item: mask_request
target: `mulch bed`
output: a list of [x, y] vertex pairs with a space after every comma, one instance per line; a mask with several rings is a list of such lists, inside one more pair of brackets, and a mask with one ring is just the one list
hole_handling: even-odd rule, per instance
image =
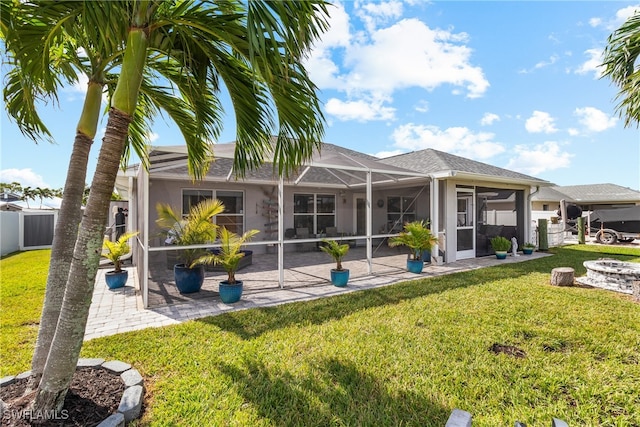
[[42, 416], [39, 418], [49, 418], [43, 423], [38, 425], [34, 422], [38, 414], [29, 411], [28, 407], [34, 395], [23, 396], [29, 379], [18, 380], [11, 384], [0, 388], [0, 398], [5, 404], [2, 413], [2, 426], [13, 426], [20, 427], [36, 425], [46, 427], [88, 427], [97, 425], [117, 410], [125, 388], [120, 376], [102, 368], [78, 368], [75, 373], [64, 403], [63, 409], [56, 414], [51, 414], [47, 417]]

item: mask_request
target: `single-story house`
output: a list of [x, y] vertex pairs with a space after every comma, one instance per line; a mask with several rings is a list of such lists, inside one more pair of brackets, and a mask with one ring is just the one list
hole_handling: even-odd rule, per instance
[[155, 206], [159, 203], [168, 203], [185, 214], [192, 205], [205, 198], [219, 198], [227, 209], [215, 219], [217, 223], [239, 233], [250, 229], [260, 229], [259, 237], [250, 244], [255, 256], [267, 252], [277, 252], [280, 270], [287, 252], [302, 249], [297, 240], [318, 240], [326, 236], [346, 238], [367, 249], [367, 257], [371, 266], [371, 248], [400, 231], [404, 222], [427, 219], [440, 242], [431, 254], [436, 262], [448, 262], [492, 254], [488, 239], [497, 235], [509, 238], [516, 237], [521, 245], [531, 236], [531, 196], [552, 183], [540, 179], [439, 151], [429, 149], [382, 159], [327, 143], [323, 143], [321, 152], [287, 178], [276, 176], [270, 163], [247, 173], [243, 179], [235, 179], [232, 167], [235, 143], [214, 145], [215, 160], [204, 180], [193, 182], [187, 173], [186, 146], [153, 147], [149, 153], [149, 170], [135, 164], [119, 174], [116, 185], [119, 193], [129, 195], [129, 229], [139, 230], [136, 259], [142, 281], [147, 281], [150, 255], [170, 251], [155, 224], [157, 217]]
[[591, 211], [597, 209], [606, 209], [631, 206], [640, 205], [640, 192], [629, 188], [609, 183], [602, 184], [579, 185], [569, 186], [554, 186], [541, 188], [539, 192], [532, 197], [532, 210], [537, 211], [557, 211], [561, 200], [577, 205], [584, 211]]

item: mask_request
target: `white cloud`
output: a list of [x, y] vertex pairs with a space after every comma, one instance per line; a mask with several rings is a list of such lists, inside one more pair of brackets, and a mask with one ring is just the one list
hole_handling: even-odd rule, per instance
[[617, 118], [608, 115], [602, 111], [593, 107], [585, 107], [583, 108], [576, 108], [574, 115], [579, 116], [579, 122], [585, 126], [589, 131], [596, 132], [600, 132], [616, 126]]
[[595, 28], [601, 25], [603, 21], [602, 18], [596, 17], [589, 19], [589, 25]]
[[6, 183], [18, 182], [23, 187], [32, 187], [51, 188], [44, 180], [41, 175], [37, 174], [31, 168], [19, 169], [11, 168], [13, 169], [6, 169], [0, 170], [0, 181]]
[[579, 67], [575, 71], [576, 74], [584, 74], [593, 73], [595, 79], [602, 77], [603, 69], [601, 66], [603, 53], [601, 49], [589, 49], [584, 52], [588, 59]]
[[500, 120], [500, 118], [497, 114], [491, 113], [485, 113], [481, 119], [480, 122], [481, 125], [484, 126], [492, 125], [495, 122]]
[[326, 103], [325, 107], [327, 114], [334, 116], [342, 121], [353, 120], [363, 122], [377, 120], [394, 120], [395, 109], [390, 107], [384, 107], [382, 101], [376, 101], [372, 102], [363, 100], [349, 101], [342, 101], [333, 97]]
[[159, 134], [155, 133], [156, 132], [151, 132], [146, 135], [147, 138], [149, 143], [155, 142], [155, 141], [159, 139]]
[[523, 145], [519, 145], [514, 148], [516, 156], [509, 161], [507, 168], [508, 169], [535, 176], [541, 173], [552, 170], [569, 167], [571, 162], [572, 154], [562, 151], [560, 145], [554, 141], [548, 141], [530, 148]]
[[568, 132], [570, 136], [578, 136], [580, 133], [578, 129], [573, 128], [569, 128], [567, 132]]
[[411, 87], [420, 87], [428, 91], [445, 84], [466, 88], [468, 98], [481, 97], [489, 86], [481, 68], [472, 66], [469, 62], [472, 50], [460, 43], [466, 40], [466, 35], [453, 33], [442, 30], [433, 30], [417, 19], [404, 19], [389, 27], [378, 30], [371, 34], [371, 41], [367, 44], [362, 43], [351, 47], [347, 50], [344, 64], [349, 70], [344, 77], [347, 90], [380, 92], [389, 96], [395, 90]]
[[486, 132], [475, 132], [465, 127], [453, 127], [442, 130], [436, 126], [426, 125], [418, 125], [411, 123], [397, 127], [392, 134], [395, 146], [405, 150], [411, 151], [431, 148], [478, 160], [487, 159], [506, 150], [503, 145], [493, 140], [496, 135]]
[[540, 111], [534, 111], [532, 116], [526, 120], [525, 125], [526, 130], [531, 133], [553, 133], [557, 131], [554, 124], [555, 119], [551, 117], [549, 113], [544, 112]]
[[375, 156], [379, 158], [385, 158], [394, 156], [402, 154], [406, 152], [405, 150], [394, 150], [392, 151], [381, 151], [377, 153], [373, 154]]
[[534, 68], [537, 69], [543, 68], [547, 66], [554, 65], [552, 64], [556, 63], [559, 58], [558, 55], [553, 55], [546, 61], [541, 61], [536, 64], [535, 64]]
[[422, 100], [418, 102], [415, 107], [415, 110], [421, 113], [425, 113], [429, 111], [429, 105], [428, 101], [424, 100]]
[[472, 50], [464, 44], [468, 41], [467, 33], [454, 33], [449, 30], [433, 29], [418, 19], [402, 19], [390, 25], [385, 21], [398, 18], [402, 12], [401, 3], [392, 1], [385, 3], [356, 3], [358, 17], [367, 16], [376, 18], [376, 25], [381, 24], [379, 28], [368, 27], [365, 31], [355, 32], [350, 25], [349, 16], [341, 3], [333, 6], [331, 17], [331, 29], [315, 47], [305, 64], [314, 83], [321, 89], [331, 89], [344, 92], [350, 100], [372, 98], [391, 98], [394, 91], [410, 88], [420, 88], [430, 91], [443, 85], [453, 86], [452, 91], [465, 94], [470, 98], [482, 97], [490, 85], [481, 68], [470, 63]]
[[[403, 7], [402, 3], [398, 1], [390, 1], [388, 2], [380, 2], [360, 3], [356, 4], [357, 12], [357, 15], [361, 18], [369, 32], [373, 31], [381, 24], [387, 23], [391, 19], [397, 19], [402, 15]], [[360, 5], [359, 9], [357, 6]]]
[[607, 31], [612, 32], [620, 27], [626, 20], [632, 16], [637, 12], [640, 12], [640, 5], [636, 5], [632, 6], [627, 6], [616, 11], [616, 13], [614, 17], [610, 19], [606, 19], [599, 17], [594, 17], [589, 20], [589, 24], [594, 28], [599, 27], [604, 27]]

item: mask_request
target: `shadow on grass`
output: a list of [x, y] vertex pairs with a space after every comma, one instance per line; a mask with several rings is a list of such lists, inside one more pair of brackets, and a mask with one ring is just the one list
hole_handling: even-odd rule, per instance
[[247, 361], [245, 370], [229, 365], [221, 366], [220, 370], [231, 377], [235, 386], [245, 399], [254, 406], [260, 416], [269, 420], [273, 425], [284, 426], [317, 426], [340, 425], [377, 426], [417, 425], [422, 426], [443, 426], [449, 416], [449, 410], [410, 390], [389, 394], [387, 386], [374, 376], [364, 372], [352, 364], [331, 358], [321, 361], [310, 369], [305, 376], [295, 376], [289, 373], [273, 372], [262, 363]]
[[533, 273], [549, 274], [553, 268], [563, 266], [575, 268], [576, 276], [585, 275], [584, 261], [607, 257], [613, 257], [625, 261], [640, 261], [640, 251], [616, 251], [615, 247], [602, 248], [598, 247], [566, 247], [552, 249], [553, 256], [520, 263], [513, 263], [408, 282], [404, 282], [389, 286], [355, 292], [311, 301], [292, 303], [279, 306], [253, 309], [199, 319], [197, 321], [216, 326], [223, 330], [237, 334], [240, 338], [251, 339], [269, 331], [298, 324], [321, 324], [325, 322], [342, 318], [355, 312], [400, 302], [460, 288], [472, 287], [496, 280], [515, 279]]

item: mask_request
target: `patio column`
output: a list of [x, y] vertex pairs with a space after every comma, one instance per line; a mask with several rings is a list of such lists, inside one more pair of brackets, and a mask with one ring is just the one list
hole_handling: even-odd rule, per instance
[[143, 233], [144, 237], [143, 242], [143, 265], [142, 289], [143, 307], [148, 309], [149, 261], [149, 214], [149, 173], [145, 167], [141, 166], [142, 173], [141, 177], [143, 181], [143, 185], [144, 191], [142, 195], [143, 201], [143, 213], [141, 217], [143, 219]]
[[283, 197], [284, 189], [284, 179], [280, 175], [278, 185], [278, 261], [279, 281], [279, 285], [282, 290], [284, 287], [284, 242], [283, 244], [284, 236], [284, 195]]
[[372, 207], [371, 203], [372, 195], [372, 173], [370, 168], [367, 172], [366, 193], [366, 232], [367, 236], [366, 240], [367, 244], [366, 247], [368, 271], [369, 276], [373, 274], [372, 259]]
[[[438, 219], [439, 206], [438, 179], [432, 177], [430, 185], [430, 228], [433, 236], [439, 237], [439, 217]], [[432, 247], [431, 254], [431, 262], [435, 264], [435, 262], [438, 258], [439, 254], [439, 244], [437, 243]]]

